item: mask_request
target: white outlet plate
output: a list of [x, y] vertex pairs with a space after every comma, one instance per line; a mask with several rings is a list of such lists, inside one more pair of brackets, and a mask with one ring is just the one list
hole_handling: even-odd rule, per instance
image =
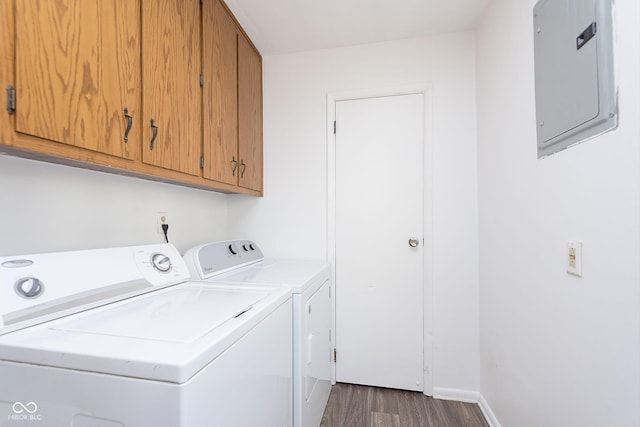
[[169, 220], [169, 216], [168, 212], [158, 212], [157, 215], [157, 230], [158, 234], [164, 234], [164, 232], [162, 228], [162, 224], [169, 224], [170, 222]]
[[580, 241], [571, 240], [567, 242], [565, 257], [566, 255], [567, 273], [570, 274], [575, 275], [582, 278], [582, 242]]

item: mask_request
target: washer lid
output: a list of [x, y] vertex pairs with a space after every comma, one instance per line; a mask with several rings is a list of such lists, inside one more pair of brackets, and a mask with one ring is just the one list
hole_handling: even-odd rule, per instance
[[114, 336], [139, 339], [185, 343], [193, 342], [229, 320], [237, 317], [251, 309], [253, 305], [265, 297], [265, 293], [234, 291], [223, 291], [219, 289], [203, 287], [184, 287], [171, 292], [154, 295], [97, 313], [60, 324], [52, 329], [63, 331]]
[[277, 309], [291, 300], [291, 291], [283, 287], [231, 286], [200, 282], [188, 282], [79, 313], [70, 316], [9, 333], [0, 336], [0, 360], [63, 368], [176, 383], [184, 383], [244, 336]]

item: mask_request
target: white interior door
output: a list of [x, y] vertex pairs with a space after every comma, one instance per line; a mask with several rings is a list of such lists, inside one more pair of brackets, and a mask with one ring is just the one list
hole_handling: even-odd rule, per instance
[[[336, 101], [336, 197], [335, 201], [336, 257], [336, 381], [341, 382], [423, 391], [423, 158], [424, 106], [423, 93], [340, 101]], [[417, 239], [417, 247], [410, 246], [410, 239]]]

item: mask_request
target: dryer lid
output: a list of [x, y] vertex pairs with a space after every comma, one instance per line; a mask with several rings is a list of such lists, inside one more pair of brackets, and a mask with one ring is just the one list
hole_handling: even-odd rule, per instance
[[326, 262], [313, 260], [276, 260], [267, 259], [251, 265], [247, 267], [235, 270], [212, 277], [210, 280], [219, 283], [253, 284], [277, 286], [286, 286], [291, 288], [294, 294], [300, 294], [309, 289], [316, 289], [323, 283], [330, 278], [330, 267]]

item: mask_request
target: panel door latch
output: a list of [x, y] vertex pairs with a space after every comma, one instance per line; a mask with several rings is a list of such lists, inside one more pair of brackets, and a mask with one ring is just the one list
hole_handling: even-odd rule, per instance
[[576, 46], [577, 50], [581, 49], [589, 40], [595, 36], [596, 32], [596, 22], [594, 22], [588, 26], [576, 39]]

